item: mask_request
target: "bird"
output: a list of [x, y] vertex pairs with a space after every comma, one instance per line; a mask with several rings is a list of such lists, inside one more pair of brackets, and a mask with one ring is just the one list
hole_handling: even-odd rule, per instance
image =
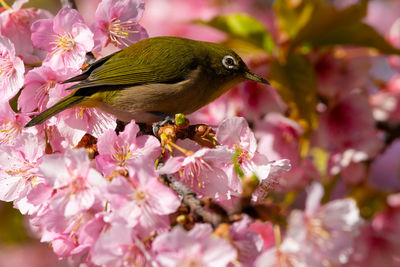
[[127, 123], [133, 120], [138, 123], [153, 123], [179, 113], [190, 114], [211, 102], [239, 83], [248, 80], [268, 84], [268, 81], [251, 71], [238, 54], [220, 44], [177, 37], [163, 36], [144, 39], [114, 53], [99, 59], [89, 66], [80, 74], [64, 81], [63, 84], [76, 82], [66, 90], [72, 90], [72, 93], [31, 119], [24, 127], [29, 127], [40, 124], [66, 109], [74, 107], [98, 108], [105, 112], [113, 115], [119, 120]]

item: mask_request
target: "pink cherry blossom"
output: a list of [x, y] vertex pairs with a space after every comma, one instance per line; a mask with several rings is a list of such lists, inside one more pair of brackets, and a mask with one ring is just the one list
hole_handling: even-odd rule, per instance
[[[276, 172], [275, 168], [279, 168], [282, 172], [290, 170], [290, 164], [288, 160], [279, 160], [275, 163], [268, 160], [266, 156], [257, 152], [257, 142], [254, 134], [249, 127], [245, 119], [240, 117], [235, 117], [224, 120], [218, 127], [216, 133], [216, 137], [220, 144], [224, 145], [233, 150], [237, 158], [237, 162], [245, 176], [250, 177], [255, 174], [264, 187], [270, 187], [277, 182], [274, 176], [269, 174]], [[232, 188], [236, 182], [237, 184], [237, 179], [231, 177]]]
[[29, 117], [23, 114], [19, 113], [15, 113], [10, 106], [8, 102], [0, 103], [0, 145], [6, 144], [10, 145], [14, 144], [16, 138], [23, 132], [30, 132], [35, 134], [38, 132], [34, 129], [23, 129], [23, 127], [30, 119]]
[[23, 85], [24, 81], [24, 76], [25, 68], [22, 59], [16, 56], [14, 46], [12, 42], [7, 38], [3, 36], [0, 36], [0, 88], [1, 92], [0, 93], [3, 99], [9, 100], [14, 96]]
[[218, 11], [214, 3], [205, 1], [189, 0], [184, 1], [180, 0], [175, 0], [171, 1], [167, 0], [160, 0], [156, 2], [150, 1], [146, 2], [146, 11], [143, 15], [142, 23], [149, 32], [151, 36], [161, 36], [165, 35], [172, 36], [179, 36], [189, 38], [215, 42], [223, 40], [224, 34], [211, 28], [207, 28], [188, 22], [195, 19], [202, 19], [207, 20], [218, 14]]
[[52, 210], [56, 210], [61, 214], [65, 216], [70, 216], [91, 208], [95, 202], [96, 194], [98, 194], [98, 186], [106, 183], [105, 179], [94, 169], [90, 168], [90, 161], [88, 157], [88, 153], [84, 150], [81, 149], [77, 150], [68, 150], [63, 154], [54, 154], [45, 156], [39, 167], [44, 177], [46, 183], [57, 191], [51, 199], [50, 206]]
[[45, 57], [45, 53], [34, 47], [31, 40], [31, 26], [33, 22], [39, 19], [45, 19], [53, 17], [51, 13], [43, 9], [31, 8], [22, 8], [29, 0], [16, 0], [10, 8], [0, 13], [0, 27], [1, 35], [6, 37], [14, 43], [16, 55], [22, 58], [25, 63], [39, 63]]
[[226, 118], [236, 116], [238, 111], [242, 109], [240, 105], [240, 101], [236, 93], [231, 93], [236, 90], [233, 87], [231, 90], [214, 101], [205, 106], [192, 114], [188, 115], [188, 119], [189, 119], [191, 123], [204, 123], [213, 126], [215, 126], [222, 122]]
[[399, 207], [388, 207], [385, 211], [377, 213], [369, 224], [364, 227], [354, 246], [354, 252], [348, 265], [348, 267], [366, 266], [376, 267], [383, 266], [397, 266], [400, 264], [400, 260], [398, 256], [400, 252], [400, 241], [399, 243], [400, 231], [399, 225], [400, 219], [400, 212]]
[[102, 171], [105, 176], [109, 176], [114, 170], [123, 169], [128, 170], [133, 175], [136, 169], [143, 168], [147, 168], [149, 171], [154, 170], [154, 165], [161, 152], [160, 143], [155, 137], [147, 135], [136, 137], [136, 136], [139, 131], [139, 127], [133, 121], [125, 126], [124, 131], [117, 135], [114, 130], [109, 130], [99, 137], [97, 145], [99, 154], [96, 158], [96, 163], [98, 170]]
[[150, 256], [141, 240], [137, 238], [136, 233], [133, 229], [122, 224], [113, 224], [106, 229], [105, 229], [91, 250], [91, 254], [93, 263], [102, 266], [150, 266]]
[[66, 68], [79, 69], [84, 62], [86, 53], [90, 51], [94, 46], [93, 35], [89, 28], [84, 22], [82, 17], [78, 12], [67, 7], [63, 7], [53, 19], [42, 19], [37, 21], [32, 24], [32, 41], [35, 46], [49, 52], [43, 64], [48, 65], [53, 69], [62, 70]]
[[318, 180], [319, 174], [310, 159], [300, 159], [300, 139], [303, 134], [303, 128], [296, 122], [278, 113], [269, 113], [261, 120], [257, 121], [255, 128], [255, 136], [259, 139], [257, 150], [261, 153], [268, 155], [269, 160], [289, 159], [292, 167], [290, 171], [282, 173], [279, 178], [279, 184], [276, 189], [285, 191], [294, 188], [304, 187], [308, 181], [313, 178]]
[[41, 140], [31, 133], [24, 133], [18, 137], [14, 146], [6, 145], [0, 146], [0, 199], [3, 201], [15, 201], [24, 198], [32, 187], [43, 181], [38, 170], [38, 165], [44, 153], [45, 144], [43, 140]]
[[113, 179], [107, 187], [107, 191], [110, 196], [111, 207], [129, 227], [138, 227], [143, 235], [150, 234], [164, 230], [169, 228], [169, 221], [168, 214], [175, 212], [180, 204], [178, 197], [167, 187], [158, 181], [155, 176], [146, 175], [142, 172], [139, 177], [128, 180], [122, 177], [117, 177]]
[[207, 224], [197, 224], [193, 229], [187, 232], [180, 226], [174, 227], [171, 232], [164, 233], [155, 239], [153, 245], [153, 250], [156, 254], [156, 260], [162, 266], [168, 267], [189, 266], [219, 267], [228, 266], [228, 264], [236, 259], [237, 253], [233, 246], [223, 239], [217, 237], [211, 236], [212, 230], [211, 226]]
[[55, 71], [46, 65], [41, 67], [30, 70], [25, 77], [25, 85], [18, 99], [18, 105], [22, 112], [29, 112], [33, 111], [37, 109], [40, 112], [48, 108], [49, 96], [51, 90], [58, 90], [54, 87], [60, 87], [59, 90], [63, 90], [69, 86], [59, 84], [68, 78], [72, 76], [74, 72], [60, 72]]
[[[276, 90], [271, 87], [258, 83], [249, 81], [243, 83], [239, 85], [239, 91], [240, 99], [244, 102], [241, 111], [246, 118], [257, 121], [259, 117], [273, 112], [282, 113], [287, 110], [287, 106], [276, 91]], [[261, 71], [261, 72], [257, 69], [255, 69], [255, 73], [265, 73], [265, 70]], [[253, 70], [253, 68], [249, 67]], [[261, 75], [264, 77], [265, 75]]]
[[71, 108], [64, 111], [55, 117], [59, 119], [55, 123], [61, 133], [62, 132], [65, 131], [59, 123], [62, 119], [64, 125], [67, 125], [69, 128], [80, 131], [82, 136], [87, 132], [95, 137], [99, 137], [106, 131], [110, 129], [115, 129], [116, 125], [116, 119], [111, 115], [100, 110], [101, 109], [93, 108], [78, 107], [76, 108]]
[[210, 196], [215, 198], [218, 200], [225, 200], [230, 198], [230, 195], [236, 193], [231, 190], [231, 183], [226, 172], [227, 168], [231, 165], [233, 153], [225, 147], [221, 146], [214, 149], [203, 148], [197, 151], [193, 155], [185, 156], [177, 156], [169, 159], [163, 167], [159, 169], [159, 173], [175, 173], [179, 171], [180, 179], [188, 186], [202, 196]]
[[[358, 91], [354, 91], [340, 97], [336, 101], [321, 114], [318, 128], [314, 134], [312, 141], [315, 146], [319, 146], [327, 150], [331, 155], [330, 175], [339, 173], [342, 168], [346, 167], [352, 162], [359, 162], [375, 156], [379, 151], [383, 145], [375, 125], [368, 99], [365, 93]], [[346, 157], [347, 154], [351, 157]]]
[[315, 64], [315, 68], [318, 75], [318, 92], [325, 98], [334, 100], [341, 95], [348, 95], [350, 91], [357, 90], [368, 82], [368, 74], [370, 71], [372, 62], [371, 58], [366, 52], [362, 51], [357, 52], [350, 49], [343, 49], [336, 53], [327, 53], [320, 57]]
[[145, 2], [142, 0], [127, 0], [123, 1], [111, 0], [102, 0], [98, 6], [95, 14], [96, 20], [94, 25], [95, 51], [99, 51], [110, 43], [120, 48], [128, 46], [140, 40], [148, 37], [146, 30], [138, 24], [143, 14]]
[[320, 205], [320, 201], [323, 195], [323, 189], [321, 184], [313, 183], [310, 188], [306, 203], [306, 208], [304, 212], [297, 210], [292, 211], [289, 218], [288, 230], [280, 249], [285, 254], [296, 259], [305, 266], [320, 266], [320, 263], [325, 261], [335, 265], [344, 264], [349, 261], [349, 257], [353, 250], [353, 245], [362, 225], [362, 220], [355, 202], [353, 199], [341, 199], [332, 201], [323, 206]]
[[233, 223], [230, 229], [230, 237], [234, 246], [238, 252], [238, 260], [245, 266], [252, 266], [256, 258], [262, 253], [263, 247], [264, 242], [261, 236], [257, 233], [249, 229], [249, 224], [250, 226], [251, 221], [249, 217], [245, 216], [243, 219], [237, 222]]
[[264, 251], [273, 247], [274, 247], [275, 243], [275, 238], [273, 230], [273, 226], [271, 223], [267, 222], [262, 222], [257, 220], [250, 224], [248, 228], [254, 232], [258, 233], [262, 238], [263, 242], [263, 249]]

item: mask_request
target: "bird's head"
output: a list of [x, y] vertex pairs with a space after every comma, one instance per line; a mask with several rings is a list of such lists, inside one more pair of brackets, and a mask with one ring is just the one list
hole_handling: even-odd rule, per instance
[[214, 73], [220, 78], [226, 79], [230, 79], [234, 80], [238, 82], [247, 80], [269, 84], [269, 82], [260, 76], [250, 71], [249, 69], [240, 56], [236, 54], [233, 50], [226, 48], [221, 45], [213, 43], [208, 43], [204, 43], [203, 57], [206, 63], [210, 70]]

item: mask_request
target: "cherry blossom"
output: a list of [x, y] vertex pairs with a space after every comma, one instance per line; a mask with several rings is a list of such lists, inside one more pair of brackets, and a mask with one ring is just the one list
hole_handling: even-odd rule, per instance
[[36, 133], [36, 129], [27, 130], [22, 127], [29, 121], [29, 117], [23, 114], [14, 112], [8, 102], [4, 102], [0, 104], [0, 145], [7, 144], [11, 145], [15, 143], [15, 141], [22, 132], [29, 132]]
[[58, 211], [65, 216], [70, 216], [82, 211], [89, 209], [94, 204], [97, 192], [97, 186], [105, 183], [106, 182], [102, 175], [94, 169], [90, 168], [90, 161], [87, 152], [83, 150], [68, 150], [63, 154], [59, 154], [47, 155], [43, 160], [39, 167], [44, 177], [46, 183], [57, 191], [51, 200], [50, 205], [51, 209]]
[[94, 46], [93, 39], [93, 34], [83, 20], [80, 14], [75, 10], [74, 11], [67, 7], [61, 9], [53, 19], [40, 19], [32, 24], [32, 41], [35, 46], [49, 52], [43, 64], [49, 65], [52, 69], [62, 70], [66, 68], [75, 69], [79, 69], [84, 62], [86, 53], [90, 51]]
[[44, 180], [39, 171], [38, 166], [44, 153], [45, 143], [32, 133], [23, 133], [16, 139], [16, 143], [14, 146], [8, 145], [2, 145], [0, 148], [0, 186], [1, 184], [0, 199], [3, 201], [14, 201], [18, 207], [18, 201], [24, 201], [24, 199], [32, 188]]
[[134, 177], [128, 180], [122, 177], [117, 177], [112, 180], [107, 187], [107, 193], [111, 195], [110, 198], [111, 207], [117, 214], [128, 226], [132, 227], [136, 226], [140, 230], [142, 235], [150, 235], [156, 232], [169, 228], [169, 220], [167, 215], [175, 211], [179, 207], [180, 203], [176, 195], [167, 187], [159, 182], [152, 174], [144, 175], [145, 170], [139, 177]]
[[0, 36], [0, 85], [1, 93], [2, 97], [8, 100], [12, 98], [24, 84], [24, 76], [25, 68], [22, 59], [16, 56], [14, 46], [12, 42], [7, 38], [3, 36]]
[[147, 135], [136, 137], [136, 136], [139, 131], [139, 127], [133, 121], [125, 126], [124, 131], [118, 135], [116, 134], [114, 130], [109, 130], [99, 137], [98, 142], [98, 148], [99, 154], [96, 158], [96, 162], [98, 170], [102, 171], [105, 176], [108, 176], [115, 170], [121, 169], [128, 170], [132, 175], [136, 169], [143, 168], [147, 168], [149, 171], [154, 169], [154, 165], [161, 152], [159, 141], [155, 137]]
[[62, 85], [58, 84], [75, 74], [73, 72], [69, 72], [63, 73], [57, 72], [47, 66], [43, 66], [38, 68], [33, 69], [26, 74], [25, 79], [25, 85], [18, 100], [18, 104], [22, 112], [31, 112], [37, 110], [39, 112], [43, 111], [51, 105], [48, 105], [51, 94], [53, 97], [54, 93], [49, 91], [58, 90], [54, 87], [62, 87], [57, 91], [66, 89], [69, 85]]
[[349, 257], [353, 250], [353, 245], [362, 225], [362, 219], [360, 218], [359, 211], [353, 199], [342, 199], [329, 202], [325, 205], [321, 206], [320, 201], [323, 195], [323, 189], [321, 184], [314, 183], [310, 186], [306, 204], [306, 208], [304, 212], [294, 210], [290, 215], [289, 220], [288, 231], [280, 249], [284, 254], [297, 260], [306, 266], [322, 266], [323, 262], [334, 264], [343, 264], [349, 261]]
[[228, 168], [232, 161], [233, 153], [225, 147], [221, 147], [214, 149], [203, 148], [197, 151], [193, 155], [185, 156], [177, 156], [169, 159], [163, 167], [159, 169], [159, 173], [175, 173], [179, 171], [180, 179], [187, 185], [195, 191], [199, 193], [203, 196], [211, 196], [221, 200], [225, 200], [230, 198], [231, 193], [235, 192], [230, 190], [232, 184], [224, 168]]
[[[245, 119], [238, 117], [227, 119], [222, 122], [217, 129], [216, 136], [217, 140], [222, 144], [230, 148], [233, 152], [237, 162], [244, 176], [250, 177], [255, 174], [263, 186], [264, 187], [269, 188], [279, 182], [275, 180], [277, 173], [288, 171], [290, 168], [290, 164], [288, 160], [280, 160], [276, 162], [269, 161], [266, 156], [257, 152], [257, 143], [254, 134], [250, 129]], [[230, 182], [233, 188], [238, 187], [235, 184], [238, 180], [232, 177]]]
[[53, 18], [52, 14], [46, 10], [34, 8], [22, 8], [29, 0], [16, 0], [10, 8], [0, 13], [0, 27], [1, 35], [6, 37], [11, 40], [15, 47], [15, 52], [17, 56], [21, 57], [25, 63], [37, 64], [45, 57], [45, 53], [34, 47], [31, 40], [31, 26], [35, 20]]
[[237, 252], [226, 240], [216, 237], [211, 236], [212, 230], [210, 226], [205, 224], [197, 224], [191, 231], [187, 232], [180, 226], [174, 227], [171, 232], [165, 233], [156, 238], [153, 244], [153, 250], [156, 254], [156, 260], [163, 266], [169, 267], [178, 266], [214, 266], [212, 267], [226, 266], [231, 262], [235, 260], [237, 256]]
[[110, 43], [119, 48], [122, 48], [130, 45], [137, 41], [148, 37], [146, 30], [138, 24], [142, 16], [144, 9], [144, 0], [129, 0], [125, 1], [107, 0], [102, 0], [98, 6], [95, 14], [96, 20], [94, 24], [94, 37], [96, 41], [94, 49], [95, 51], [99, 51]]

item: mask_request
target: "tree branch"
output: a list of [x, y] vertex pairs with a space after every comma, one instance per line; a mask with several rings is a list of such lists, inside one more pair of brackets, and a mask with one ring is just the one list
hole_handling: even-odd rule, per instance
[[228, 222], [228, 216], [223, 208], [214, 203], [209, 208], [213, 209], [209, 212], [206, 208], [206, 204], [204, 201], [197, 198], [197, 194], [179, 181], [172, 175], [162, 174], [164, 175], [160, 175], [161, 180], [173, 190], [182, 198], [182, 202], [189, 207], [190, 211], [201, 218], [203, 221], [211, 223], [215, 229], [219, 225], [224, 222]]

